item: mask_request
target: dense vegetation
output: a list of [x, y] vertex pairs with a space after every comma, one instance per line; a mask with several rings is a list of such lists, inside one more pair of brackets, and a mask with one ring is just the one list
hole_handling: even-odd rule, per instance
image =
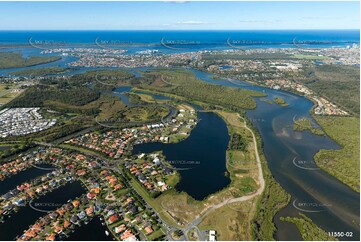
[[[96, 80], [106, 80], [110, 83], [118, 84], [120, 82], [129, 81], [129, 78], [133, 77], [133, 74], [120, 70], [105, 70], [103, 71], [90, 71], [82, 74], [78, 74], [68, 78], [61, 78], [63, 79], [49, 77], [40, 81], [40, 85], [27, 89], [24, 93], [7, 105], [9, 107], [41, 107], [48, 106], [53, 107], [56, 102], [64, 109], [67, 109], [66, 105], [72, 106], [83, 106], [99, 98], [101, 91], [109, 87], [98, 82]], [[95, 83], [92, 89], [85, 86], [91, 83]], [[109, 77], [110, 79], [105, 78], [103, 77]], [[112, 85], [111, 89], [114, 89]], [[73, 107], [70, 109], [74, 110]]]
[[288, 105], [284, 99], [280, 97], [275, 97], [274, 99], [274, 103], [279, 105], [283, 106], [283, 107]]
[[93, 89], [110, 91], [118, 86], [131, 85], [137, 84], [137, 80], [133, 78], [135, 74], [120, 69], [115, 70], [106, 70], [88, 71], [84, 73], [75, 75], [71, 77], [70, 81], [72, 82], [89, 83], [93, 83]]
[[11, 75], [22, 76], [40, 76], [54, 74], [60, 74], [64, 73], [70, 69], [68, 68], [63, 68], [56, 66], [52, 67], [42, 68], [35, 68], [22, 70], [10, 73]]
[[0, 69], [11, 68], [16, 68], [33, 66], [37, 65], [56, 61], [62, 58], [59, 57], [53, 56], [31, 56], [27, 58], [24, 58], [20, 53], [10, 52], [0, 52]]
[[360, 192], [360, 155], [359, 151], [360, 147], [360, 119], [355, 117], [340, 117], [318, 116], [317, 115], [316, 120], [327, 134], [340, 145], [343, 147], [339, 150], [322, 150], [317, 153], [315, 157], [315, 161], [320, 167], [346, 184], [356, 191]]
[[[24, 142], [14, 144], [10, 143], [9, 146], [11, 146], [11, 148], [3, 150], [3, 149], [0, 149], [0, 159], [18, 154], [27, 150], [36, 145], [26, 141]], [[6, 144], [1, 144], [4, 145], [8, 145]], [[0, 162], [1, 164], [1, 159]], [[1, 145], [0, 147], [1, 148]], [[6, 160], [7, 162], [7, 159]]]
[[307, 85], [306, 86], [312, 89], [316, 93], [321, 96], [325, 97], [339, 106], [344, 108], [350, 111], [359, 116], [360, 110], [360, 69], [356, 67], [343, 65], [318, 65], [308, 70], [306, 74], [307, 78], [299, 80], [303, 82]]
[[99, 98], [99, 93], [85, 87], [74, 88], [68, 89], [60, 89], [55, 87], [41, 86], [36, 87], [32, 87], [28, 89], [17, 98], [12, 101], [5, 106], [10, 107], [42, 107], [46, 106], [44, 101], [57, 101], [66, 104], [78, 106], [81, 106]]
[[319, 135], [325, 135], [323, 131], [321, 129], [313, 127], [311, 121], [309, 119], [305, 118], [300, 118], [294, 122], [294, 130], [299, 131], [305, 131], [307, 130], [314, 134]]
[[231, 135], [231, 139], [229, 143], [229, 149], [234, 150], [239, 150], [244, 151], [246, 147], [246, 145], [241, 135], [236, 133], [234, 133]]
[[160, 91], [177, 95], [184, 97], [187, 101], [199, 101], [209, 103], [215, 105], [220, 105], [232, 111], [240, 111], [244, 109], [252, 109], [256, 107], [256, 103], [251, 96], [265, 96], [265, 94], [259, 92], [211, 84], [206, 83], [198, 80], [192, 72], [183, 70], [157, 70], [155, 71], [144, 73], [144, 77], [140, 86], [140, 87], [157, 91]]
[[283, 217], [282, 216], [281, 221], [290, 222], [295, 224], [299, 230], [304, 241], [335, 241], [337, 240], [333, 237], [329, 235], [315, 224], [314, 224], [312, 220], [305, 215], [301, 213], [298, 215], [302, 216], [298, 218], [296, 217]]

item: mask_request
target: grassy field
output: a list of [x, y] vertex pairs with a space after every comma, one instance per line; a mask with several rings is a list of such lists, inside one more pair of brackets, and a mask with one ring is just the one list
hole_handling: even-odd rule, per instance
[[165, 234], [161, 231], [163, 230], [158, 229], [160, 230], [155, 231], [151, 234], [146, 236], [148, 241], [154, 241], [158, 239], [160, 237], [164, 235]]
[[21, 93], [24, 91], [22, 89], [18, 89], [16, 85], [12, 84], [0, 84], [0, 104], [5, 104], [11, 101], [12, 100]]
[[220, 105], [230, 110], [238, 111], [242, 109], [252, 109], [256, 107], [256, 103], [252, 98], [252, 96], [265, 96], [265, 94], [259, 92], [236, 88], [227, 87], [223, 86], [205, 83], [197, 79], [191, 71], [169, 69], [160, 69], [153, 71], [144, 73], [144, 76], [139, 87], [151, 90], [164, 92], [181, 96], [185, 98], [189, 101], [199, 101], [208, 103], [214, 105]]
[[338, 117], [316, 116], [315, 118], [318, 123], [328, 135], [340, 145], [342, 146], [342, 150], [320, 150], [315, 156], [315, 160], [318, 165], [327, 172], [349, 186], [356, 191], [360, 191], [360, 139], [360, 119], [355, 117]]
[[239, 197], [256, 191], [258, 187], [258, 173], [253, 142], [251, 133], [244, 128], [244, 123], [239, 118], [237, 114], [223, 111], [217, 111], [218, 114], [224, 119], [227, 124], [229, 133], [232, 138], [230, 143], [234, 143], [233, 138], [240, 139], [242, 140], [237, 142], [243, 145], [238, 145], [236, 150], [233, 146], [229, 146], [227, 153], [227, 169], [230, 173], [231, 183], [227, 191], [232, 194], [233, 197]]
[[145, 94], [141, 94], [137, 93], [136, 95], [138, 95], [142, 101], [143, 101], [151, 103], [151, 102], [155, 102], [155, 100], [152, 96]]
[[188, 233], [188, 239], [191, 241], [198, 241], [200, 240], [197, 233], [195, 228], [191, 229]]
[[216, 230], [216, 234], [217, 240], [222, 241], [251, 241], [251, 235], [250, 222], [252, 218], [253, 211], [255, 200], [249, 201], [229, 204], [222, 207], [214, 211], [207, 216], [198, 226], [200, 230]]
[[297, 131], [305, 131], [307, 130], [314, 134], [319, 135], [325, 135], [323, 131], [321, 129], [313, 127], [311, 121], [309, 119], [305, 118], [301, 118], [297, 120], [295, 120], [293, 128]]
[[0, 69], [13, 68], [27, 67], [56, 61], [61, 59], [60, 57], [52, 56], [31, 56], [27, 58], [24, 58], [20, 53], [10, 52], [0, 52]]
[[[130, 183], [133, 187], [142, 197], [161, 217], [166, 223], [176, 226], [178, 226], [177, 222], [176, 221], [162, 206], [163, 206], [159, 199], [161, 196], [155, 199], [150, 197], [149, 193], [146, 190], [140, 183], [135, 180], [135, 178], [132, 178], [130, 182]], [[167, 194], [173, 193], [175, 191], [169, 191], [162, 195], [163, 197]], [[169, 197], [173, 197], [172, 195]]]
[[281, 220], [282, 221], [293, 223], [296, 225], [300, 232], [303, 240], [306, 241], [334, 241], [338, 240], [333, 237], [328, 235], [328, 233], [323, 230], [313, 223], [313, 221], [305, 215], [300, 213], [300, 217], [299, 218], [293, 217], [282, 217]]

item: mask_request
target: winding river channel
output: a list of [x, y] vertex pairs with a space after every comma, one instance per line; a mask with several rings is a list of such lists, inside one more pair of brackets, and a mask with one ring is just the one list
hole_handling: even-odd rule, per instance
[[[295, 227], [279, 220], [279, 216], [297, 216], [301, 211], [327, 232], [353, 232], [339, 239], [344, 240], [359, 240], [360, 236], [359, 224], [360, 220], [359, 213], [360, 198], [359, 194], [317, 167], [314, 163], [313, 156], [321, 149], [340, 149], [339, 145], [327, 136], [317, 136], [307, 131], [301, 132], [293, 131], [293, 118], [298, 117], [305, 117], [315, 122], [310, 113], [313, 103], [304, 97], [286, 92], [252, 85], [246, 82], [239, 81], [217, 80], [213, 79], [211, 74], [193, 70], [195, 74], [200, 80], [214, 84], [241, 88], [263, 92], [269, 96], [265, 98], [256, 98], [257, 109], [247, 111], [247, 117], [257, 129], [262, 139], [264, 152], [269, 167], [274, 177], [291, 196], [291, 203], [277, 214], [274, 220], [277, 226], [276, 239], [281, 240], [289, 240], [300, 239]], [[282, 97], [289, 105], [285, 107], [265, 102], [265, 99], [273, 100], [277, 96]]]

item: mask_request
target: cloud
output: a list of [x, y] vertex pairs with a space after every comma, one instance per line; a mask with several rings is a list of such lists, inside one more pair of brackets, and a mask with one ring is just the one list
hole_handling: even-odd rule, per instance
[[208, 22], [200, 21], [193, 20], [189, 20], [187, 21], [179, 21], [175, 24], [180, 25], [200, 25], [209, 24]]
[[300, 17], [299, 20], [338, 20], [343, 19], [342, 17], [334, 16], [327, 17], [325, 16], [307, 16], [305, 17]]
[[181, 4], [189, 2], [187, 1], [164, 1], [164, 3], [172, 3]]
[[272, 23], [281, 22], [281, 20], [241, 20], [237, 22], [244, 23], [252, 23], [250, 24], [257, 23], [268, 24]]

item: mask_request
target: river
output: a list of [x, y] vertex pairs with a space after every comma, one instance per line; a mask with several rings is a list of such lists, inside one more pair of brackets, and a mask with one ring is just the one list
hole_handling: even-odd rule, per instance
[[[266, 99], [272, 100], [277, 96], [282, 97], [289, 105], [285, 107], [265, 102], [265, 98], [255, 98], [257, 105], [256, 109], [247, 111], [247, 117], [257, 129], [262, 139], [264, 152], [269, 167], [274, 177], [292, 197], [290, 205], [280, 211], [276, 216], [275, 222], [277, 227], [276, 239], [283, 240], [294, 240], [295, 228], [279, 221], [279, 216], [297, 216], [300, 211], [309, 217], [319, 226], [327, 232], [352, 232], [353, 237], [342, 237], [341, 240], [359, 240], [360, 234], [359, 224], [360, 200], [359, 194], [335, 178], [329, 175], [320, 169], [314, 164], [313, 157], [320, 149], [340, 149], [339, 145], [327, 136], [317, 136], [307, 131], [301, 132], [293, 131], [293, 118], [298, 117], [305, 117], [315, 122], [310, 113], [313, 103], [306, 98], [286, 92], [252, 85], [243, 81], [232, 82], [225, 80], [213, 80], [211, 74], [193, 70], [197, 77], [203, 81], [220, 85], [243, 88], [263, 92], [268, 95]], [[305, 170], [297, 165], [297, 161], [306, 161]]]

